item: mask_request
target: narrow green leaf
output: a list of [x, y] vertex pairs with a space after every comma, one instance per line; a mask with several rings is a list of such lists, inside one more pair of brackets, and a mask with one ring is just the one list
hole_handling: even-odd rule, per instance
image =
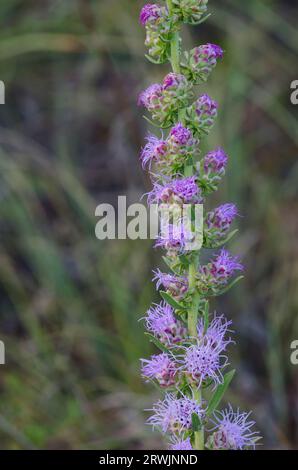
[[223, 246], [229, 242], [236, 234], [240, 230], [236, 229], [230, 233], [229, 234], [226, 238], [222, 240], [217, 243], [211, 244], [213, 243], [204, 243], [204, 247], [208, 249], [217, 249]]
[[229, 291], [233, 286], [237, 284], [240, 280], [244, 279], [244, 276], [242, 275], [240, 276], [239, 276], [235, 279], [227, 286], [223, 289], [215, 293], [216, 297], [218, 295], [222, 295]]
[[150, 342], [154, 343], [156, 347], [162, 351], [163, 352], [168, 352], [168, 350], [164, 344], [162, 343], [155, 337], [149, 333], [145, 332], [145, 336], [147, 336], [149, 338]]
[[192, 413], [192, 429], [194, 432], [198, 432], [201, 428], [202, 426], [201, 421], [199, 417], [196, 413]]
[[206, 21], [211, 15], [211, 13], [204, 15], [200, 20], [196, 21], [191, 21], [190, 24], [194, 26], [197, 25], [199, 25]]
[[167, 293], [163, 291], [160, 291], [160, 294], [163, 299], [170, 305], [175, 309], [178, 310], [186, 310], [186, 307], [185, 307], [179, 303], [172, 297]]
[[154, 59], [147, 54], [145, 54], [145, 58], [152, 63], [156, 65], [159, 65], [164, 63], [166, 61], [162, 61], [156, 60]]
[[155, 122], [149, 119], [151, 118], [146, 117], [148, 116], [143, 115], [143, 118], [151, 125], [157, 128], [161, 127], [156, 123], [153, 123]]
[[208, 406], [207, 410], [206, 415], [209, 416], [213, 413], [218, 406], [221, 401], [233, 378], [235, 373], [235, 370], [233, 370], [225, 374], [223, 383], [219, 385], [218, 386], [211, 399]]

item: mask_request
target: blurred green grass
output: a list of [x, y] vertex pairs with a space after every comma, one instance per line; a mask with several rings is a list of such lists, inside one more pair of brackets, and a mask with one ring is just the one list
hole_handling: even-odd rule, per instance
[[[150, 281], [152, 268], [159, 262], [159, 254], [153, 252], [150, 242], [117, 241], [99, 242], [94, 236], [96, 204], [115, 201], [117, 194], [126, 194], [134, 201], [149, 188], [150, 183], [139, 167], [138, 154], [147, 128], [135, 103], [138, 91], [165, 72], [166, 67], [156, 67], [144, 61], [144, 33], [137, 23], [138, 11], [143, 1], [109, 0], [80, 1], [46, 0], [39, 7], [33, 0], [2, 0], [0, 7], [0, 77], [6, 84], [6, 105], [0, 109], [0, 223], [1, 237], [0, 260], [0, 337], [6, 344], [7, 363], [0, 371], [0, 445], [1, 449], [36, 448], [159, 448], [160, 440], [144, 424], [143, 408], [149, 408], [156, 392], [139, 379], [139, 358], [148, 355], [151, 348], [143, 336], [143, 324], [138, 321], [157, 296]], [[297, 77], [297, 33], [294, 20], [297, 9], [291, 2], [252, 0], [248, 2], [210, 0], [212, 16], [201, 28], [184, 30], [185, 46], [206, 42], [220, 42], [226, 51], [225, 61], [217, 68], [207, 89], [220, 103], [220, 116], [212, 135], [202, 149], [223, 145], [231, 157], [229, 171], [222, 188], [213, 201], [236, 201], [243, 216], [238, 221], [240, 235], [231, 248], [244, 254], [246, 281], [214, 306], [234, 320], [238, 346], [233, 349], [232, 361], [238, 372], [229, 397], [235, 404], [253, 411], [263, 436], [264, 448], [298, 448], [298, 385], [296, 368], [289, 363], [290, 344], [298, 333], [297, 304], [298, 257], [297, 242], [297, 153], [296, 110], [289, 102], [290, 82]]]

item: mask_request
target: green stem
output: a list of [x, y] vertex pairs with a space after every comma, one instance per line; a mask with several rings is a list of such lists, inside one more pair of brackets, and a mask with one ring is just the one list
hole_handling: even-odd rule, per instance
[[[205, 446], [204, 441], [204, 428], [203, 425], [199, 431], [194, 433], [195, 435], [194, 440], [194, 444], [193, 446], [195, 450], [204, 450]], [[198, 403], [202, 403], [202, 393], [200, 389], [197, 389], [193, 391], [194, 397]]]
[[[196, 277], [198, 262], [198, 256], [196, 256], [189, 266], [189, 288], [195, 292], [193, 298], [192, 305], [188, 312], [188, 329], [190, 337], [197, 337], [197, 323], [198, 313], [199, 295], [195, 290]], [[179, 32], [176, 32], [171, 42], [171, 63], [173, 72], [180, 73], [180, 37]], [[204, 450], [204, 430], [202, 426], [200, 430], [194, 433], [194, 450]], [[191, 386], [193, 395], [198, 404], [202, 403], [202, 391], [196, 387]], [[185, 167], [185, 176], [191, 176], [193, 173], [193, 165], [189, 165]], [[167, 0], [167, 4], [170, 15], [173, 8], [172, 0]]]
[[180, 73], [180, 37], [179, 32], [176, 32], [173, 37], [172, 41], [171, 42], [171, 63], [173, 71], [174, 72], [178, 74]]

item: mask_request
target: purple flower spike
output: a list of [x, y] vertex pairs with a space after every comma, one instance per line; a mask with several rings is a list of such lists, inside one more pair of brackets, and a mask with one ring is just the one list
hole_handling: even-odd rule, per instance
[[162, 9], [160, 5], [154, 4], [145, 4], [140, 13], [140, 23], [144, 26], [149, 22], [154, 22], [159, 19], [162, 15]]
[[208, 228], [214, 231], [216, 236], [222, 236], [226, 234], [230, 227], [233, 221], [238, 214], [238, 211], [236, 205], [227, 203], [220, 206], [215, 209], [207, 214], [206, 220], [206, 224]]
[[198, 203], [202, 201], [201, 194], [200, 196], [201, 191], [196, 182], [196, 177], [192, 176], [174, 180], [168, 184], [162, 185], [156, 182], [154, 185], [153, 189], [148, 195], [148, 200], [149, 204], [156, 203], [172, 203], [183, 204]]
[[145, 319], [147, 329], [164, 344], [169, 345], [174, 345], [181, 342], [185, 337], [186, 333], [186, 329], [181, 322], [175, 317], [173, 308], [169, 305], [165, 303], [162, 303], [153, 307], [148, 310], [147, 315]]
[[226, 283], [229, 279], [234, 273], [236, 271], [243, 271], [244, 267], [239, 261], [238, 257], [231, 256], [225, 249], [222, 249], [220, 253], [214, 259], [211, 263], [210, 273], [217, 282], [222, 283]]
[[151, 168], [152, 162], [158, 162], [162, 160], [165, 156], [167, 152], [167, 143], [163, 140], [157, 138], [156, 136], [150, 134], [146, 137], [147, 142], [145, 146], [142, 150], [140, 158], [144, 169], [147, 164]]
[[188, 282], [187, 278], [183, 277], [179, 277], [168, 273], [163, 273], [159, 270], [154, 271], [155, 277], [154, 275], [153, 281], [157, 281], [155, 282], [158, 290], [161, 286], [173, 296], [177, 299], [182, 299], [188, 290]]
[[208, 153], [204, 158], [203, 165], [204, 165], [204, 169], [206, 173], [215, 173], [219, 174], [223, 173], [226, 167], [228, 160], [228, 158], [225, 152], [220, 147], [216, 150]]
[[190, 440], [189, 436], [186, 440], [173, 439], [173, 442], [170, 447], [170, 450], [193, 450]]
[[198, 337], [200, 341], [205, 340], [212, 346], [216, 348], [219, 347], [223, 352], [227, 347], [233, 341], [229, 338], [225, 338], [228, 332], [233, 332], [229, 328], [232, 324], [232, 322], [227, 320], [224, 315], [218, 316], [215, 315], [208, 327], [206, 333], [205, 330], [204, 320], [201, 318], [198, 323], [197, 329]]
[[165, 353], [160, 353], [162, 354], [152, 356], [150, 360], [141, 359], [142, 363], [142, 376], [147, 379], [156, 379], [161, 387], [166, 387], [173, 386], [176, 382], [177, 368], [175, 363], [169, 355]]
[[149, 418], [148, 423], [149, 424], [160, 427], [163, 433], [167, 432], [167, 431], [180, 433], [191, 429], [192, 421], [192, 414], [195, 413], [202, 416], [202, 410], [195, 400], [185, 397], [177, 399], [174, 394], [167, 394], [164, 401], [158, 401], [153, 407], [154, 415]]
[[257, 438], [258, 432], [252, 432], [251, 428], [255, 425], [255, 421], [247, 421], [251, 413], [240, 412], [239, 408], [235, 413], [230, 404], [227, 409], [222, 412], [218, 412], [214, 414], [215, 419], [214, 423], [216, 428], [211, 429], [215, 431], [210, 440], [211, 445], [213, 449], [236, 450], [242, 450], [249, 447], [255, 448], [255, 443]]
[[170, 135], [175, 142], [177, 144], [182, 146], [183, 145], [190, 146], [188, 145], [193, 145], [193, 141], [194, 141], [191, 131], [185, 127], [180, 123], [178, 123], [171, 129], [170, 134]]

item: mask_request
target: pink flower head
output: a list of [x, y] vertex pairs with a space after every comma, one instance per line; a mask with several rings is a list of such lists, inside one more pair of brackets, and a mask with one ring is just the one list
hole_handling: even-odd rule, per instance
[[236, 205], [227, 203], [220, 206], [215, 209], [207, 214], [206, 219], [206, 224], [209, 229], [213, 229], [217, 235], [221, 236], [225, 234], [229, 229], [233, 221], [238, 214], [238, 211]]
[[165, 184], [160, 184], [155, 181], [153, 189], [148, 195], [148, 201], [150, 204], [155, 203], [178, 203], [183, 204], [198, 203], [202, 201], [200, 188], [197, 185], [195, 176], [194, 176], [177, 179]]
[[162, 86], [159, 84], [151, 84], [147, 89], [140, 93], [138, 100], [138, 104], [139, 106], [143, 106], [149, 110], [154, 108], [154, 107], [158, 106], [158, 103], [162, 95]]
[[184, 75], [172, 72], [168, 74], [167, 74], [164, 79], [163, 82], [163, 89], [166, 90], [170, 88], [177, 88], [186, 84], [186, 79]]
[[232, 324], [232, 322], [227, 320], [223, 315], [219, 316], [215, 315], [205, 332], [205, 327], [204, 320], [201, 318], [198, 323], [197, 328], [198, 337], [200, 341], [207, 340], [208, 343], [215, 348], [218, 347], [224, 351], [228, 345], [232, 342], [231, 338], [227, 338], [227, 333], [231, 332], [230, 327]]
[[190, 377], [193, 382], [200, 388], [203, 382], [209, 379], [213, 380], [214, 386], [223, 382], [223, 377], [221, 371], [227, 364], [227, 358], [222, 353], [225, 347], [225, 343], [219, 342], [216, 344], [205, 336], [203, 341], [199, 341], [195, 344], [185, 348], [185, 353], [180, 370]]
[[159, 401], [153, 406], [154, 415], [149, 418], [148, 423], [149, 424], [153, 425], [153, 427], [157, 426], [161, 428], [162, 432], [166, 433], [167, 431], [180, 433], [191, 429], [193, 412], [198, 415], [202, 415], [202, 410], [195, 400], [188, 397], [176, 398], [174, 394], [167, 394], [163, 401]]
[[217, 59], [222, 59], [223, 57], [223, 51], [221, 47], [220, 46], [208, 43], [209, 44], [199, 46], [195, 48], [192, 52], [195, 62], [199, 63], [201, 61], [208, 63], [215, 61], [215, 64]]
[[145, 318], [146, 326], [149, 332], [150, 332], [155, 336], [164, 344], [169, 345], [173, 345], [181, 342], [184, 338], [186, 334], [186, 329], [180, 320], [175, 317], [173, 308], [169, 305], [164, 302], [158, 305], [155, 305], [149, 309]]
[[211, 265], [210, 272], [214, 279], [218, 282], [222, 283], [226, 283], [229, 279], [234, 273], [236, 271], [243, 271], [244, 267], [239, 261], [239, 258], [235, 256], [231, 256], [227, 250], [222, 249], [218, 255], [212, 260]]
[[151, 167], [152, 162], [158, 162], [166, 155], [167, 151], [167, 144], [165, 140], [159, 139], [155, 136], [150, 133], [146, 138], [147, 142], [145, 146], [142, 150], [140, 158], [141, 159], [143, 168], [147, 165]]
[[223, 173], [226, 167], [228, 160], [228, 158], [226, 154], [223, 149], [219, 148], [214, 151], [210, 152], [205, 156], [203, 161], [205, 173], [216, 173], [220, 174]]
[[166, 273], [162, 273], [158, 268], [154, 273], [155, 275], [153, 279], [156, 283], [157, 289], [163, 287], [167, 291], [174, 297], [178, 299], [182, 299], [188, 290], [188, 281], [186, 277], [178, 276], [172, 274]]
[[192, 241], [193, 235], [184, 225], [182, 222], [177, 224], [169, 224], [162, 232], [158, 237], [154, 246], [157, 248], [162, 248], [168, 250], [168, 256], [173, 255], [171, 254], [177, 255], [177, 253], [183, 253], [186, 249], [187, 243]]
[[162, 15], [162, 8], [160, 5], [156, 4], [145, 4], [140, 13], [140, 23], [144, 26], [149, 22], [154, 22], [159, 19]]
[[177, 368], [175, 363], [173, 359], [167, 353], [162, 353], [157, 355], [153, 355], [150, 360], [141, 359], [142, 363], [142, 374], [144, 378], [153, 380], [153, 379], [157, 380], [161, 387], [166, 387], [173, 386], [176, 382]]
[[258, 432], [253, 432], [251, 428], [255, 425], [255, 421], [247, 421], [251, 413], [240, 412], [239, 408], [235, 413], [230, 404], [228, 408], [221, 412], [216, 412], [214, 415], [215, 419], [214, 421], [215, 427], [211, 430], [215, 431], [211, 439], [212, 447], [216, 450], [242, 450], [250, 447], [255, 448], [255, 444]]
[[177, 123], [170, 131], [170, 135], [175, 142], [177, 144], [182, 146], [182, 145], [186, 146], [187, 145], [193, 145], [193, 137], [192, 133], [188, 128], [184, 127], [181, 123]]
[[218, 115], [217, 114], [218, 105], [216, 101], [212, 100], [208, 94], [204, 94], [200, 96], [196, 102], [196, 109], [195, 107], [196, 114], [199, 120], [204, 120], [209, 117], [210, 118], [214, 118]]

